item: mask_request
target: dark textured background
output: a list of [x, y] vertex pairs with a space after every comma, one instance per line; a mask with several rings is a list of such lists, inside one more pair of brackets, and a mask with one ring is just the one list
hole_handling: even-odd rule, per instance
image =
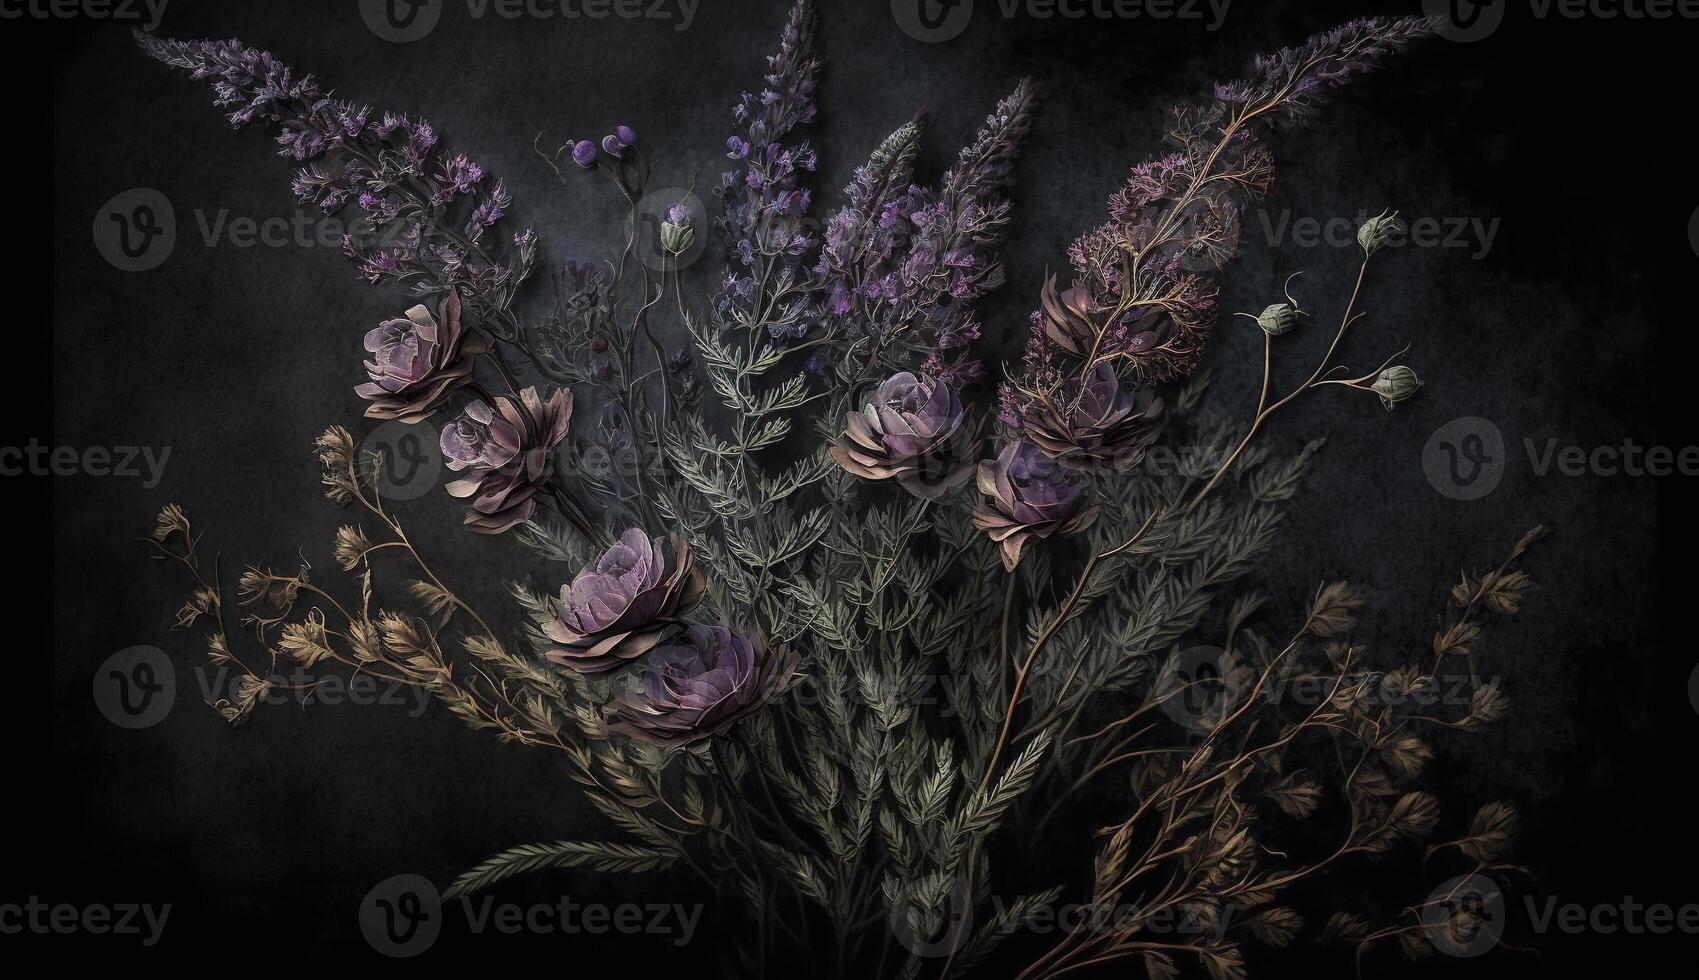
[[[52, 159], [9, 162], [18, 212], [41, 205], [42, 169], [51, 169], [51, 214], [21, 235], [12, 294], [39, 295], [51, 261], [51, 348], [32, 322], [17, 331], [37, 348], [22, 375], [53, 373], [52, 439], [56, 444], [172, 446], [164, 483], [150, 492], [125, 479], [9, 480], [6, 489], [51, 496], [52, 594], [19, 607], [16, 619], [51, 623], [51, 670], [40, 645], [21, 644], [12, 808], [24, 816], [0, 899], [174, 902], [162, 949], [181, 958], [354, 955], [367, 960], [352, 911], [371, 884], [404, 871], [444, 880], [493, 850], [525, 841], [594, 835], [604, 824], [548, 758], [469, 733], [436, 706], [416, 720], [403, 707], [267, 708], [234, 733], [196, 702], [197, 641], [166, 630], [184, 583], [135, 543], [160, 503], [180, 501], [227, 563], [289, 564], [299, 546], [331, 577], [326, 542], [343, 515], [321, 497], [307, 445], [326, 424], [357, 420], [358, 335], [404, 301], [357, 281], [335, 248], [203, 246], [191, 213], [292, 217], [287, 168], [259, 132], [229, 133], [203, 86], [140, 57], [121, 24], [0, 22], [19, 97], [14, 139], [49, 125]], [[1433, 775], [1460, 808], [1497, 795], [1521, 803], [1529, 825], [1520, 855], [1541, 873], [1531, 891], [1565, 901], [1698, 900], [1684, 813], [1661, 800], [1685, 776], [1694, 727], [1685, 585], [1658, 566], [1691, 539], [1683, 479], [1534, 476], [1519, 444], [1694, 443], [1686, 353], [1692, 314], [1656, 294], [1693, 275], [1691, 151], [1676, 152], [1691, 119], [1689, 56], [1699, 23], [1534, 21], [1515, 3], [1504, 28], [1481, 44], [1430, 43], [1347, 92], [1307, 129], [1281, 138], [1271, 214], [1330, 218], [1393, 206], [1408, 215], [1502, 220], [1491, 250], [1404, 247], [1375, 265], [1365, 305], [1372, 315], [1343, 356], [1354, 367], [1408, 341], [1427, 387], [1396, 413], [1325, 390], [1278, 420], [1268, 438], [1282, 447], [1325, 432], [1330, 440], [1285, 524], [1280, 552], [1255, 579], [1289, 613], [1321, 579], [1348, 577], [1369, 591], [1371, 640], [1385, 651], [1421, 647], [1458, 565], [1492, 561], [1533, 521], [1555, 526], [1529, 565], [1545, 588], [1489, 648], [1515, 708], [1489, 736], [1447, 740]], [[244, 38], [378, 108], [427, 114], [451, 144], [507, 180], [518, 220], [536, 224], [555, 258], [611, 255], [616, 205], [597, 181], [559, 182], [529, 150], [536, 132], [578, 137], [629, 122], [656, 163], [655, 187], [716, 173], [733, 94], [752, 85], [783, 21], [784, 4], [704, 0], [689, 31], [649, 22], [473, 19], [455, 2], [427, 40], [400, 46], [374, 38], [349, 2], [170, 2], [161, 34]], [[1155, 151], [1166, 108], [1242, 71], [1249, 58], [1359, 13], [1412, 12], [1415, 4], [1236, 2], [1219, 32], [1194, 21], [1001, 20], [987, 1], [962, 37], [923, 45], [899, 31], [884, 0], [822, 3], [821, 190], [837, 188], [880, 136], [924, 105], [932, 112], [923, 166], [935, 178], [1000, 94], [1024, 74], [1046, 92], [1019, 175], [1008, 287], [986, 305], [990, 341], [1010, 351], [1043, 276], [1135, 163]], [[1294, 270], [1306, 305], [1335, 316], [1354, 270], [1352, 250], [1254, 242], [1229, 276], [1224, 309], [1260, 309]], [[179, 707], [159, 726], [131, 733], [104, 722], [88, 696], [95, 665], [136, 643], [166, 647], [180, 664]], [[409, 525], [470, 598], [499, 609], [504, 580], [539, 570], [519, 547], [458, 532], [458, 509], [437, 492], [408, 508]], [[126, 274], [101, 261], [90, 240], [91, 218], [110, 196], [138, 185], [159, 188], [177, 209], [177, 247], [158, 269]], [[1445, 499], [1423, 477], [1421, 447], [1439, 425], [1471, 414], [1495, 421], [1513, 452], [1501, 487], [1478, 502]], [[1245, 413], [1254, 401], [1255, 339], [1224, 321], [1212, 350], [1217, 402]], [[612, 900], [687, 887], [563, 873], [510, 894]], [[1613, 956], [1646, 948], [1639, 938], [1547, 939], [1548, 957]], [[612, 947], [679, 960], [661, 941], [530, 939], [575, 955]], [[1320, 321], [1279, 345], [1288, 385], [1323, 341]], [[436, 952], [493, 955], [522, 940], [448, 935]], [[44, 500], [12, 509], [19, 530], [44, 530]], [[11, 567], [45, 587], [43, 563], [17, 556]], [[51, 53], [51, 107], [43, 75], [19, 58]], [[1344, 879], [1335, 897], [1349, 904], [1369, 877]], [[49, 431], [13, 414], [19, 441]], [[33, 246], [51, 220], [50, 254]]]

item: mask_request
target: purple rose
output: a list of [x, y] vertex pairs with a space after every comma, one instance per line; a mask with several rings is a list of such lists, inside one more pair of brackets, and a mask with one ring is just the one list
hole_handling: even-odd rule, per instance
[[635, 144], [637, 138], [635, 132], [629, 126], [621, 125], [615, 128], [614, 135], [621, 144], [628, 147]]
[[883, 382], [863, 409], [847, 416], [845, 431], [829, 451], [834, 460], [854, 475], [873, 481], [895, 480], [916, 496], [936, 500], [967, 481], [972, 472], [979, 439], [978, 428], [965, 423], [965, 410], [955, 389], [946, 382], [902, 371]]
[[367, 333], [363, 345], [373, 358], [363, 364], [371, 381], [356, 387], [356, 393], [370, 402], [365, 413], [368, 417], [417, 422], [439, 407], [448, 394], [471, 379], [475, 357], [488, 349], [483, 338], [462, 329], [460, 300], [452, 289], [439, 305], [437, 317], [433, 317], [423, 304], [409, 309], [405, 318], [387, 320]]
[[571, 154], [573, 159], [580, 167], [588, 169], [595, 165], [597, 157], [597, 148], [595, 143], [589, 140], [581, 140], [574, 145]]
[[795, 653], [773, 653], [761, 634], [739, 635], [724, 627], [696, 625], [651, 652], [640, 689], [620, 696], [608, 705], [605, 714], [609, 729], [658, 746], [677, 747], [722, 733], [766, 703], [787, 685], [799, 660]]
[[1089, 468], [1098, 464], [1122, 471], [1137, 464], [1162, 431], [1164, 404], [1151, 389], [1128, 392], [1108, 364], [1098, 363], [1084, 384], [1068, 383], [1032, 405], [1025, 414], [1022, 433], [1049, 456], [1073, 468]]
[[536, 496], [553, 476], [552, 451], [565, 437], [572, 412], [572, 393], [558, 388], [545, 403], [532, 386], [523, 390], [517, 399], [496, 396], [494, 407], [476, 401], [442, 432], [440, 446], [452, 471], [470, 470], [468, 475], [447, 485], [448, 493], [459, 498], [472, 498], [472, 510], [464, 523], [479, 533], [500, 533], [531, 518], [537, 506]]
[[973, 516], [973, 523], [1001, 545], [1004, 565], [1011, 572], [1019, 562], [1026, 541], [1033, 535], [1044, 539], [1058, 532], [1072, 533], [1085, 529], [1095, 518], [1100, 508], [1095, 502], [1088, 502], [1089, 481], [1085, 474], [1065, 468], [1029, 441], [1013, 441], [1002, 450], [995, 461], [980, 462], [977, 475], [978, 487], [985, 498]]
[[641, 528], [628, 528], [617, 542], [561, 589], [559, 600], [551, 604], [555, 618], [542, 629], [560, 647], [545, 654], [550, 661], [582, 673], [605, 671], [647, 653], [675, 627], [677, 619], [699, 605], [706, 587], [687, 543], [677, 536], [649, 538]]

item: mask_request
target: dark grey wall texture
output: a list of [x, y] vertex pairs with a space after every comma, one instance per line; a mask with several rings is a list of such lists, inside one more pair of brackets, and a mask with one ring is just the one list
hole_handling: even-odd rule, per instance
[[[1699, 268], [1689, 224], [1697, 204], [1688, 150], [1695, 21], [1541, 17], [1512, 1], [1500, 30], [1478, 43], [1431, 42], [1345, 93], [1308, 127], [1279, 139], [1276, 192], [1249, 224], [1250, 247], [1227, 277], [1224, 310], [1261, 310], [1289, 274], [1324, 323], [1347, 294], [1356, 247], [1269, 239], [1269, 232], [1391, 208], [1465, 229], [1448, 245], [1403, 247], [1373, 267], [1360, 334], [1344, 353], [1354, 367], [1408, 342], [1426, 388], [1394, 413], [1326, 389], [1275, 421], [1268, 440], [1285, 448], [1322, 433], [1330, 439], [1284, 526], [1280, 553], [1253, 581], [1288, 613], [1323, 579], [1350, 578], [1371, 595], [1368, 633], [1379, 647], [1422, 646], [1459, 565], [1485, 565], [1536, 520], [1555, 528], [1528, 565], [1543, 586], [1523, 616], [1491, 637], [1489, 659], [1514, 704], [1511, 720], [1486, 737], [1445, 743], [1435, 774], [1458, 801], [1515, 800], [1529, 827], [1520, 853], [1542, 876], [1531, 890], [1566, 901], [1699, 900], [1681, 814], [1660, 799], [1686, 776], [1695, 724], [1685, 586], [1659, 568], [1691, 542], [1687, 477], [1538, 473], [1524, 446], [1692, 445], [1691, 369], [1684, 368], [1693, 304], [1661, 296]], [[408, 303], [358, 280], [335, 246], [206, 244], [202, 221], [294, 218], [288, 168], [259, 132], [230, 133], [201, 85], [140, 57], [123, 22], [24, 18], [0, 23], [10, 53], [51, 57], [9, 89], [36, 104], [49, 78], [51, 159], [8, 162], [20, 208], [51, 173], [51, 279], [21, 274], [12, 294], [52, 292], [51, 331], [22, 371], [53, 374], [52, 426], [23, 433], [58, 445], [171, 447], [161, 484], [87, 476], [33, 478], [52, 495], [51, 592], [20, 607], [52, 633], [28, 653], [41, 680], [18, 694], [22, 775], [12, 805], [25, 822], [0, 900], [173, 902], [172, 919], [151, 958], [378, 962], [362, 942], [353, 910], [372, 884], [406, 871], [441, 881], [506, 845], [594, 834], [605, 825], [549, 758], [468, 732], [437, 706], [266, 708], [235, 732], [198, 702], [199, 634], [167, 631], [184, 582], [137, 543], [161, 503], [183, 503], [230, 574], [243, 561], [288, 565], [303, 546], [324, 579], [336, 576], [326, 546], [343, 513], [321, 497], [308, 444], [329, 423], [359, 424], [360, 334]], [[601, 180], [558, 180], [530, 151], [538, 132], [563, 139], [634, 126], [663, 186], [715, 180], [734, 94], [755, 85], [784, 18], [785, 4], [703, 0], [690, 21], [658, 20], [475, 17], [451, 0], [428, 38], [392, 44], [367, 29], [354, 2], [171, 0], [156, 30], [172, 36], [241, 36], [361, 102], [431, 118], [446, 140], [507, 181], [516, 222], [535, 224], [552, 260], [614, 255], [619, 210]], [[1418, 3], [1235, 1], [1222, 18], [1050, 19], [983, 0], [960, 36], [927, 44], [902, 31], [886, 0], [824, 0], [819, 189], [828, 202], [878, 138], [924, 105], [932, 114], [923, 171], [935, 178], [1001, 94], [1030, 75], [1045, 95], [1019, 175], [1007, 288], [986, 305], [989, 344], [1013, 355], [1042, 280], [1134, 164], [1156, 152], [1168, 105], [1201, 98], [1252, 58], [1357, 14], [1415, 12]], [[515, 544], [461, 533], [458, 506], [436, 491], [404, 511], [424, 546], [484, 610], [504, 609], [505, 580], [553, 573]], [[178, 706], [156, 727], [129, 732], [106, 722], [89, 696], [96, 665], [135, 644], [165, 647], [179, 663]], [[90, 229], [104, 201], [138, 186], [158, 189], [176, 211], [177, 243], [158, 267], [131, 273], [102, 260]], [[1447, 497], [1424, 470], [1424, 446], [1448, 422], [1487, 419], [1505, 443], [1500, 484], [1478, 500]], [[655, 938], [450, 936], [436, 954], [494, 961], [523, 946], [567, 959], [617, 952], [652, 965], [710, 962]], [[521, 900], [695, 901], [687, 882], [562, 873], [503, 893]], [[1209, 354], [1218, 404], [1243, 415], [1254, 405], [1258, 344], [1244, 322], [1222, 321]], [[1550, 956], [1616, 961], [1655, 940], [1552, 937]], [[1282, 340], [1277, 375], [1291, 384], [1326, 340], [1318, 328]], [[132, 954], [120, 938], [2, 937], [71, 953]], [[18, 554], [12, 566], [45, 589], [48, 561]], [[1284, 964], [1344, 977], [1347, 961]], [[1495, 968], [1515, 975], [1541, 961], [1514, 959]]]

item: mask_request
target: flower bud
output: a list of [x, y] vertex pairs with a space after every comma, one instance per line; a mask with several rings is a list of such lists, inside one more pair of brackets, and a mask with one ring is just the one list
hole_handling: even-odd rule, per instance
[[587, 139], [576, 142], [572, 150], [572, 157], [575, 163], [581, 167], [588, 169], [595, 165], [597, 157], [597, 148], [595, 143]]
[[1398, 234], [1402, 231], [1402, 224], [1397, 220], [1395, 212], [1387, 211], [1363, 224], [1360, 228], [1357, 236], [1359, 244], [1365, 252], [1365, 256], [1371, 256], [1384, 247]]
[[669, 221], [662, 223], [660, 230], [660, 240], [662, 248], [667, 254], [675, 257], [689, 250], [694, 240], [694, 231], [688, 223], [678, 224]]
[[1395, 365], [1382, 370], [1371, 388], [1381, 399], [1388, 412], [1397, 404], [1413, 396], [1422, 385], [1422, 381], [1411, 368], [1401, 365]]
[[1296, 326], [1300, 312], [1295, 306], [1289, 303], [1270, 304], [1256, 318], [1259, 327], [1270, 336], [1279, 336], [1288, 332]]
[[616, 159], [623, 159], [628, 147], [620, 142], [616, 136], [608, 135], [603, 138], [601, 145], [603, 152]]

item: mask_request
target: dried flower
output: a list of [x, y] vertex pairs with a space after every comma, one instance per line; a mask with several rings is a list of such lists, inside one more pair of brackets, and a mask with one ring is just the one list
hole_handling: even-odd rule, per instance
[[464, 522], [474, 531], [497, 534], [529, 519], [537, 508], [536, 496], [553, 477], [552, 451], [565, 438], [572, 411], [572, 395], [566, 389], [557, 389], [545, 403], [534, 387], [528, 387], [515, 399], [498, 395], [494, 408], [476, 401], [441, 433], [440, 446], [452, 471], [471, 470], [470, 476], [449, 483], [446, 490], [457, 498], [472, 497], [472, 511]]
[[1381, 399], [1386, 409], [1390, 411], [1398, 404], [1412, 397], [1423, 384], [1413, 369], [1403, 365], [1395, 365], [1383, 369], [1370, 387]]
[[1075, 469], [1105, 465], [1116, 470], [1127, 470], [1143, 459], [1144, 453], [1160, 434], [1164, 420], [1164, 402], [1150, 389], [1128, 392], [1108, 364], [1099, 363], [1083, 385], [1072, 381], [1032, 406], [1025, 417], [1022, 432], [1047, 455]]
[[1012, 572], [1019, 561], [1026, 541], [1033, 535], [1044, 539], [1056, 533], [1074, 533], [1087, 527], [1096, 517], [1100, 506], [1088, 500], [1089, 481], [1085, 475], [1062, 467], [1031, 442], [1011, 441], [994, 460], [979, 463], [977, 475], [978, 486], [985, 499], [973, 515], [973, 524], [1001, 544], [1004, 567]]
[[609, 729], [661, 747], [677, 747], [722, 733], [766, 703], [786, 686], [799, 659], [794, 652], [772, 652], [761, 633], [738, 634], [722, 626], [695, 625], [651, 653], [640, 689], [617, 698], [608, 706], [605, 716]]
[[346, 525], [337, 530], [333, 554], [339, 565], [345, 571], [353, 572], [373, 546], [360, 528], [352, 525]]
[[842, 467], [861, 478], [875, 481], [896, 480], [909, 492], [926, 499], [937, 499], [963, 484], [971, 474], [977, 453], [978, 431], [965, 423], [965, 410], [956, 389], [945, 382], [904, 372], [885, 380], [861, 411], [848, 414], [844, 432], [829, 452]]
[[628, 528], [614, 545], [578, 574], [569, 586], [563, 586], [558, 600], [550, 604], [555, 618], [543, 626], [544, 633], [559, 646], [545, 655], [554, 663], [584, 673], [604, 671], [647, 653], [675, 627], [677, 619], [699, 605], [706, 586], [687, 543], [677, 536], [649, 538], [641, 528]]
[[483, 338], [462, 328], [461, 305], [457, 293], [451, 289], [438, 306], [438, 316], [433, 318], [425, 306], [419, 304], [407, 311], [406, 317], [386, 321], [367, 333], [363, 346], [373, 357], [363, 365], [371, 381], [356, 387], [356, 393], [371, 402], [365, 413], [368, 417], [417, 422], [432, 413], [451, 392], [471, 379], [476, 356], [489, 349]]
[[1396, 212], [1388, 211], [1367, 221], [1359, 228], [1357, 239], [1366, 256], [1372, 256], [1396, 237], [1402, 231], [1402, 225], [1396, 217]]

